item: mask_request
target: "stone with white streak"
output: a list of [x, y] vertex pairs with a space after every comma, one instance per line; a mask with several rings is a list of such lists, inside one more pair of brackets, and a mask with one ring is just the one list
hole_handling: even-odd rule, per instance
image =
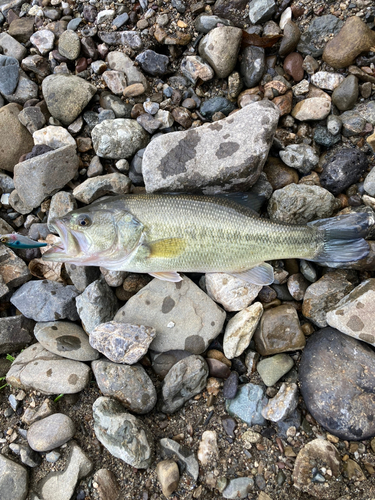
[[259, 302], [257, 302], [237, 313], [228, 323], [225, 331], [223, 345], [225, 355], [228, 359], [232, 359], [241, 355], [249, 345], [252, 337], [258, 324], [263, 312], [263, 305]]
[[338, 303], [335, 308], [327, 313], [327, 324], [350, 336], [368, 343], [375, 346], [374, 300], [375, 302], [375, 279], [371, 278], [362, 283], [353, 290]]
[[34, 144], [37, 145], [43, 144], [48, 146], [53, 149], [57, 149], [66, 146], [72, 146], [76, 147], [76, 143], [74, 139], [71, 135], [65, 128], [58, 126], [48, 126], [44, 128], [39, 130], [38, 130], [33, 133]]
[[202, 465], [207, 465], [213, 460], [217, 459], [219, 455], [217, 440], [217, 435], [215, 431], [203, 431], [202, 438], [199, 445], [197, 456]]
[[206, 194], [210, 194], [232, 190], [246, 190], [254, 184], [259, 177], [268, 154], [278, 122], [279, 112], [272, 102], [265, 100], [248, 105], [232, 115], [217, 122], [205, 124], [199, 127], [157, 137], [147, 146], [143, 156], [142, 171], [147, 192], [201, 190]]
[[297, 385], [294, 383], [289, 384], [283, 383], [275, 397], [269, 400], [266, 406], [262, 409], [262, 413], [263, 417], [274, 422], [278, 422], [283, 420], [287, 418], [294, 410], [297, 406], [298, 400], [298, 392]]

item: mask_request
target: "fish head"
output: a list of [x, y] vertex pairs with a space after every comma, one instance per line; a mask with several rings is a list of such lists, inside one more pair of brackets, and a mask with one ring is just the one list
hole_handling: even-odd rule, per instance
[[52, 220], [50, 224], [59, 235], [61, 241], [48, 250], [43, 255], [43, 259], [49, 261], [70, 263], [80, 265], [102, 266], [113, 270], [130, 255], [137, 245], [142, 235], [143, 227], [130, 213], [124, 210], [112, 209], [108, 206], [99, 204], [72, 211], [63, 217]]

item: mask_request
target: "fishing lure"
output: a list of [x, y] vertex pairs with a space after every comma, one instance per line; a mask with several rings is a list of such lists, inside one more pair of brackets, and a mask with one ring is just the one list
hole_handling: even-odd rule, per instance
[[26, 249], [42, 247], [47, 246], [47, 243], [43, 243], [35, 241], [25, 236], [15, 233], [11, 233], [13, 234], [8, 234], [0, 236], [0, 242], [6, 246], [10, 248], [17, 249]]

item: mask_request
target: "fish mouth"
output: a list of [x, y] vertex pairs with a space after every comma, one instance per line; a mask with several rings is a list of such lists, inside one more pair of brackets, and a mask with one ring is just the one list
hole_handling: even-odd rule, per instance
[[50, 224], [60, 237], [60, 241], [55, 244], [43, 254], [43, 259], [49, 261], [61, 261], [59, 262], [69, 261], [73, 258], [77, 257], [80, 252], [80, 244], [77, 238], [66, 226], [63, 221], [59, 220], [53, 220]]

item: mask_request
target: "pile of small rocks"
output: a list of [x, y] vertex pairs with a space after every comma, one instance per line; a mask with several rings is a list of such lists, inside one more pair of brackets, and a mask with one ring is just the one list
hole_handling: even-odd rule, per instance
[[[271, 286], [250, 285], [225, 273], [185, 276], [181, 283], [164, 282], [142, 275], [43, 262], [40, 249], [14, 251], [0, 244], [0, 378], [0, 498], [6, 500], [160, 499], [162, 494], [177, 499], [251, 498], [259, 500], [372, 498], [375, 469], [374, 372], [375, 231], [370, 230], [368, 257], [342, 266], [327, 262], [320, 266], [297, 259], [274, 261], [275, 283]], [[375, 213], [375, 8], [370, 0], [325, 3], [264, 0], [210, 0], [191, 2], [180, 0], [100, 1], [0, 1], [0, 235], [15, 231], [52, 244], [50, 221], [103, 196], [145, 192], [201, 192], [205, 194], [250, 190], [268, 199], [262, 215], [275, 221], [302, 223], [352, 212]]]

